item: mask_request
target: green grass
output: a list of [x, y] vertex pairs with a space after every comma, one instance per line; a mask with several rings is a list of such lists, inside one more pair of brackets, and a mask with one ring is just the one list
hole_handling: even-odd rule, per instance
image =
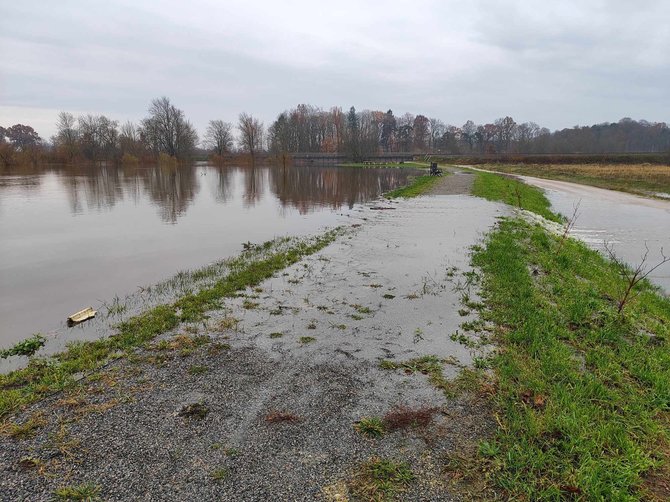
[[412, 178], [411, 184], [404, 187], [396, 189], [386, 193], [384, 197], [391, 198], [410, 198], [419, 196], [430, 190], [442, 177], [437, 176], [423, 175]]
[[73, 486], [64, 486], [56, 489], [54, 493], [57, 500], [70, 501], [92, 501], [99, 500], [100, 487], [90, 483]]
[[472, 189], [472, 195], [495, 201], [501, 201], [513, 206], [528, 210], [540, 215], [549, 220], [561, 223], [564, 219], [550, 211], [550, 203], [541, 190], [527, 185], [520, 181], [507, 176], [482, 172], [475, 172], [476, 176]]
[[221, 481], [225, 480], [228, 476], [228, 472], [227, 469], [223, 468], [213, 470], [210, 474], [210, 478], [215, 481]]
[[[496, 325], [496, 338], [501, 350], [490, 361], [498, 380], [494, 401], [500, 426], [495, 439], [479, 450], [493, 484], [512, 500], [637, 500], [647, 497], [648, 478], [670, 476], [670, 301], [647, 282], [641, 284], [636, 300], [618, 315], [616, 302], [624, 285], [616, 268], [597, 253], [571, 238], [559, 246], [559, 239], [547, 233], [542, 227], [505, 219], [488, 238], [485, 248], [477, 248], [472, 262], [483, 271], [483, 295], [487, 308], [483, 315]], [[497, 193], [505, 189], [487, 173], [479, 181], [491, 180]], [[527, 197], [529, 205], [545, 210], [543, 202]], [[530, 275], [531, 266], [542, 271], [539, 275]]]
[[39, 333], [35, 333], [29, 338], [21, 341], [17, 343], [9, 349], [0, 350], [0, 359], [6, 359], [13, 356], [23, 356], [30, 357], [35, 354], [38, 350], [44, 346], [46, 342], [46, 338]]
[[365, 417], [360, 420], [354, 424], [354, 429], [359, 433], [366, 436], [373, 438], [380, 437], [384, 435], [386, 431], [383, 421], [377, 417]]
[[191, 375], [195, 376], [204, 374], [208, 372], [208, 367], [203, 365], [191, 365], [188, 370], [188, 374]]
[[414, 480], [414, 475], [406, 463], [377, 458], [373, 458], [361, 465], [353, 480], [349, 483], [352, 494], [357, 497], [357, 500], [376, 501], [386, 501], [395, 500], [399, 493], [405, 490], [406, 486]]
[[197, 292], [184, 295], [171, 304], [160, 305], [117, 325], [118, 332], [109, 337], [93, 341], [71, 343], [65, 351], [48, 358], [32, 358], [26, 367], [0, 376], [0, 420], [24, 406], [54, 392], [62, 390], [75, 383], [75, 375], [99, 368], [111, 360], [142, 346], [157, 336], [173, 329], [183, 322], [194, 322], [204, 320], [208, 311], [220, 308], [223, 299], [233, 297], [248, 287], [257, 285], [277, 272], [320, 250], [340, 236], [341, 229], [337, 228], [326, 232], [316, 237], [304, 239], [279, 239], [256, 246], [251, 246], [239, 256], [226, 262], [228, 273], [214, 284]]

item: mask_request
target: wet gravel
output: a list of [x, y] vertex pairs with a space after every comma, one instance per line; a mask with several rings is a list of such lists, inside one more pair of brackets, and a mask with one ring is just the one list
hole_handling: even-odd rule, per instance
[[450, 195], [469, 194], [474, 180], [474, 174], [455, 167], [441, 167], [445, 174], [438, 183], [431, 188], [427, 195]]

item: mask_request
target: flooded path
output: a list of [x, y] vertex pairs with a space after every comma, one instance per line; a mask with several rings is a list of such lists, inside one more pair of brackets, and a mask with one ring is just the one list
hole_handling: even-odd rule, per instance
[[[640, 263], [648, 246], [649, 252], [647, 263], [652, 267], [662, 259], [661, 252], [662, 248], [666, 255], [670, 255], [670, 201], [646, 198], [622, 192], [603, 189], [568, 182], [520, 176], [523, 181], [544, 190], [554, 209], [567, 217], [573, 214], [575, 206], [579, 203], [578, 219], [572, 234], [596, 249], [603, 251], [605, 242], [613, 244], [615, 252], [618, 256], [634, 267]], [[650, 280], [663, 288], [666, 294], [670, 293], [670, 263], [661, 267], [649, 276]]]
[[[78, 445], [76, 481], [95, 480], [106, 500], [150, 499], [211, 500], [348, 500], [352, 474], [372, 457], [399, 458], [411, 465], [414, 479], [403, 501], [459, 500], [438, 459], [477, 450], [482, 439], [491, 436], [496, 425], [484, 399], [466, 392], [449, 398], [423, 374], [408, 367], [380, 367], [380, 357], [398, 365], [422, 356], [444, 362], [444, 377], [452, 377], [478, 353], [486, 337], [461, 325], [476, 318], [461, 302], [462, 294], [476, 300], [478, 287], [469, 278], [469, 247], [480, 242], [499, 216], [510, 214], [510, 207], [465, 195], [438, 195], [394, 202], [379, 201], [354, 208], [349, 214], [347, 233], [325, 248], [228, 300], [204, 322], [188, 326], [205, 344], [183, 351], [170, 344], [187, 338], [184, 325], [162, 336], [130, 358], [121, 358], [102, 369], [96, 381], [86, 379], [77, 398], [105, 408], [98, 413], [79, 413], [79, 408], [59, 405], [63, 396], [50, 396], [29, 409], [54, 420], [23, 442], [0, 436], [0, 465], [14, 465], [29, 453], [37, 458], [47, 458], [59, 423], [72, 423], [67, 440]], [[7, 469], [2, 486], [11, 500], [51, 500], [50, 494], [67, 474], [68, 463], [52, 463], [53, 476], [35, 476], [20, 469]], [[395, 416], [426, 416], [425, 420], [369, 440], [354, 428], [365, 417]], [[181, 412], [196, 403], [205, 410], [199, 419], [185, 418]], [[212, 469], [225, 469], [225, 481], [212, 483]], [[152, 475], [138, 476], [148, 465]]]
[[[407, 359], [427, 354], [454, 358], [461, 364], [470, 364], [471, 349], [449, 337], [460, 330], [461, 323], [474, 320], [475, 314], [460, 313], [462, 295], [476, 295], [475, 288], [469, 284], [466, 272], [470, 269], [470, 246], [479, 243], [494, 224], [497, 217], [510, 214], [510, 207], [466, 195], [437, 195], [413, 199], [378, 203], [374, 209], [363, 206], [351, 218], [362, 226], [349, 238], [339, 240], [316, 256], [306, 258], [301, 266], [289, 269], [290, 275], [267, 281], [263, 288], [270, 292], [253, 301], [259, 304], [253, 309], [238, 308], [241, 331], [251, 336], [258, 345], [268, 349], [299, 346], [298, 336], [317, 336], [317, 342], [302, 350], [314, 349], [313, 360], [318, 360], [320, 355], [338, 353], [350, 358], [372, 361], [382, 358]], [[274, 330], [290, 335], [287, 340], [272, 340], [266, 335]], [[244, 299], [230, 302], [242, 306]]]
[[38, 331], [51, 336], [63, 335], [63, 340], [92, 337], [83, 331], [88, 325], [67, 330], [64, 323], [66, 316], [88, 306], [103, 311], [117, 296], [122, 299], [144, 287], [171, 277], [180, 270], [198, 268], [241, 251], [243, 242], [261, 242], [283, 235], [305, 235], [347, 219], [343, 216], [358, 204], [374, 199], [384, 192], [406, 184], [414, 169], [367, 169], [324, 167], [218, 167], [205, 164], [178, 167], [138, 166], [134, 167], [60, 166], [0, 170], [0, 347], [5, 347]]

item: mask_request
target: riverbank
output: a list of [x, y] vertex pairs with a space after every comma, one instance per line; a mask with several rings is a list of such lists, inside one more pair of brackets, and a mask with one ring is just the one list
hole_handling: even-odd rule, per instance
[[12, 499], [49, 500], [53, 498], [248, 500], [459, 500], [465, 498], [663, 500], [667, 494], [669, 422], [670, 303], [646, 282], [639, 285], [621, 312], [616, 311], [624, 283], [613, 265], [579, 243], [516, 217], [510, 205], [544, 214], [559, 227], [561, 221], [539, 191], [508, 178], [456, 171], [436, 180], [427, 197], [382, 201], [361, 207], [346, 228], [329, 238], [317, 237], [291, 263], [279, 263], [256, 281], [231, 282], [226, 295], [198, 294], [168, 307], [167, 314], [178, 322], [124, 353], [114, 352], [97, 371], [73, 373], [62, 391], [50, 394], [47, 381], [2, 381], [1, 394], [21, 393], [24, 384], [44, 391], [45, 399], [13, 408], [5, 415], [0, 440], [1, 489]]

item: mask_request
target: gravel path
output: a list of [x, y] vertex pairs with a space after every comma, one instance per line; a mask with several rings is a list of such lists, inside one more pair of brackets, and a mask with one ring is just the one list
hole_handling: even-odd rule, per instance
[[442, 170], [449, 174], [442, 177], [442, 178], [426, 195], [448, 195], [469, 194], [474, 180], [474, 173], [464, 171], [454, 167], [441, 167]]
[[[244, 501], [351, 500], [352, 483], [364, 462], [376, 457], [407, 463], [416, 478], [397, 494], [400, 500], [457, 500], [444, 469], [450, 456], [474, 448], [494, 427], [485, 402], [474, 394], [448, 399], [421, 374], [379, 368], [380, 358], [399, 362], [429, 354], [450, 360], [443, 373], [451, 378], [472, 361], [471, 350], [449, 338], [463, 321], [473, 319], [462, 310], [460, 297], [466, 289], [467, 251], [506, 209], [499, 205], [463, 195], [425, 197], [397, 203], [377, 203], [386, 211], [364, 207], [352, 221], [352, 231], [334, 244], [235, 299], [199, 326], [182, 326], [129, 359], [121, 359], [100, 372], [83, 379], [77, 387], [38, 403], [15, 419], [19, 424], [33, 419], [42, 425], [26, 438], [0, 437], [0, 500], [52, 500], [56, 488], [91, 485], [103, 500], [213, 500]], [[373, 440], [355, 431], [353, 425], [363, 417], [382, 416], [398, 408], [431, 410], [426, 425], [393, 431]]]

